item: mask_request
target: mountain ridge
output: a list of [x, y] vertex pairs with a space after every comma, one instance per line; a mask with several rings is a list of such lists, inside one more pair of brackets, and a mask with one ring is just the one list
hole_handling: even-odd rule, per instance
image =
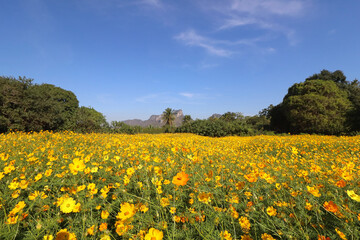
[[[137, 119], [133, 119], [122, 121], [123, 122], [128, 125], [133, 126], [149, 127], [150, 126], [156, 127], [160, 127], [165, 125], [165, 123], [162, 119], [163, 114], [159, 115], [152, 115], [146, 120]], [[174, 110], [175, 119], [174, 124], [177, 127], [181, 125], [183, 120], [184, 116], [182, 109], [178, 109], [180, 110]]]

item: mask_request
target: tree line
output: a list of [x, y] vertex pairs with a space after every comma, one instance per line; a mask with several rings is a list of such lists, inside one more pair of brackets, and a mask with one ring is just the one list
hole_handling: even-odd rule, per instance
[[233, 135], [241, 136], [263, 134], [279, 134], [284, 133], [299, 134], [303, 133], [312, 134], [347, 135], [360, 134], [360, 84], [358, 80], [348, 81], [342, 71], [338, 70], [333, 72], [325, 70], [306, 78], [304, 82], [296, 83], [289, 88], [281, 103], [267, 107], [254, 116], [245, 116], [240, 113], [231, 112], [215, 115], [207, 119], [199, 119], [193, 120], [190, 115], [185, 115], [181, 127], [173, 127], [175, 118], [173, 109], [169, 108], [165, 109], [162, 115], [164, 127], [150, 127], [131, 126], [119, 121], [112, 121], [109, 125], [103, 114], [90, 107], [80, 106], [75, 94], [71, 92], [50, 84], [33, 84], [33, 80], [23, 77], [16, 79], [12, 77], [0, 77], [0, 132], [19, 131], [39, 131], [43, 130], [56, 131], [70, 130], [80, 132], [102, 132], [134, 134], [139, 133], [161, 133], [166, 132], [193, 133], [206, 136], [219, 137]]
[[12, 77], [6, 77], [2, 76], [0, 79], [0, 132], [19, 131], [31, 132], [32, 131], [61, 131], [68, 130], [84, 132], [99, 131], [106, 127], [107, 123], [103, 114], [90, 107], [79, 106], [79, 102], [74, 93], [55, 86], [50, 84], [33, 84], [33, 80], [25, 77], [20, 77], [16, 79]]

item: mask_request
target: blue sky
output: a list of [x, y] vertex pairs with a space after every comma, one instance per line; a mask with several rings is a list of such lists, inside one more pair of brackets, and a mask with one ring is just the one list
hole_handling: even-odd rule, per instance
[[290, 86], [323, 69], [342, 70], [349, 80], [360, 78], [360, 1], [354, 0], [339, 1], [331, 0], [150, 0], [0, 0], [0, 75], [33, 78], [35, 83], [50, 83], [75, 93], [81, 105], [94, 108], [104, 114], [108, 121], [138, 118], [146, 119], [152, 114], [160, 114], [166, 108], [181, 109], [194, 118], [206, 118], [214, 113], [241, 112], [246, 115], [254, 115], [271, 104], [279, 104]]

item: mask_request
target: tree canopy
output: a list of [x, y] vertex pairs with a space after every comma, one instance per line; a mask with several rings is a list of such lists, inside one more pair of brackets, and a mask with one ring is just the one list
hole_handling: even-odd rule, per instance
[[360, 117], [360, 89], [357, 80], [350, 82], [346, 81], [346, 76], [339, 70], [332, 72], [323, 69], [320, 74], [314, 74], [301, 83], [297, 83], [290, 87], [282, 102], [268, 111], [271, 118], [271, 125], [272, 129], [282, 132], [299, 133], [336, 134], [340, 134], [347, 133], [351, 131], [358, 131], [360, 126], [357, 124]]

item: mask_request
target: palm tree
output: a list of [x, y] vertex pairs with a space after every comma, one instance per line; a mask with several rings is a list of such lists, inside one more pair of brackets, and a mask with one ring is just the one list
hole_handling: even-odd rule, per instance
[[171, 127], [173, 125], [175, 118], [175, 113], [173, 109], [169, 108], [165, 109], [165, 110], [162, 115], [162, 120], [166, 123], [164, 124]]

